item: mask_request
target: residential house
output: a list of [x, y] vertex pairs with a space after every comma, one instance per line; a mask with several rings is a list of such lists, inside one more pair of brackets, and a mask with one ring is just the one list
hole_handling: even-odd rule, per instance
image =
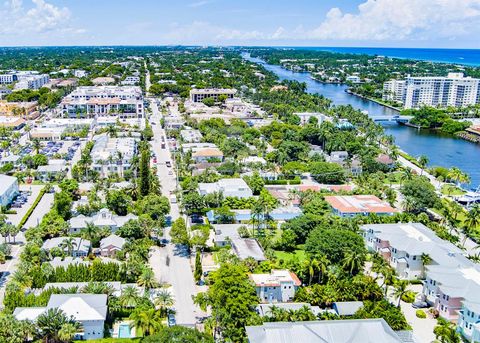
[[393, 224], [371, 224], [360, 226], [368, 249], [379, 253], [395, 270], [398, 276], [403, 279], [416, 279], [425, 277], [425, 267], [422, 260], [422, 256], [428, 255], [430, 260], [429, 265], [440, 265], [449, 262], [449, 256], [462, 255], [462, 251], [451, 243], [441, 239], [432, 231], [421, 223], [397, 223]]
[[[268, 219], [277, 222], [282, 222], [301, 216], [302, 212], [301, 208], [294, 206], [289, 206], [287, 207], [279, 207], [274, 209], [268, 213]], [[239, 210], [232, 210], [234, 215], [234, 219], [236, 223], [249, 222], [252, 218], [252, 213], [250, 209], [241, 209]], [[216, 217], [215, 212], [216, 211], [212, 210], [206, 213], [207, 217], [211, 223], [216, 223]], [[260, 214], [255, 217], [258, 219], [263, 220], [265, 215]]]
[[350, 172], [353, 176], [357, 176], [361, 174], [363, 170], [362, 169], [362, 165], [360, 160], [356, 157], [350, 158], [346, 151], [333, 151], [330, 155], [326, 157], [326, 162], [334, 163], [339, 165], [346, 170]]
[[309, 303], [293, 302], [288, 302], [284, 303], [278, 302], [273, 303], [260, 303], [256, 308], [256, 312], [262, 317], [271, 316], [272, 312], [272, 308], [278, 308], [287, 311], [297, 311], [305, 307], [309, 309], [313, 314], [317, 316], [323, 312], [319, 306], [313, 306]]
[[117, 252], [121, 251], [126, 242], [127, 241], [123, 238], [119, 236], [113, 234], [103, 239], [100, 242], [100, 255], [106, 257], [115, 257]]
[[255, 284], [256, 292], [261, 301], [270, 303], [275, 302], [285, 302], [292, 301], [298, 288], [302, 284], [296, 274], [287, 270], [272, 270], [270, 274], [250, 274], [249, 277]]
[[244, 260], [250, 257], [257, 261], [261, 262], [266, 260], [263, 249], [262, 248], [256, 239], [250, 238], [231, 238], [231, 244], [233, 251], [237, 256], [240, 260]]
[[394, 330], [382, 319], [331, 320], [321, 321], [291, 322], [266, 322], [260, 326], [247, 326], [246, 329], [247, 338], [249, 343], [292, 343], [305, 342], [346, 343], [350, 342], [361, 343], [370, 343], [374, 342], [391, 343], [400, 343], [404, 342]]
[[[49, 251], [52, 249], [57, 248], [64, 251], [68, 254], [70, 248], [71, 252], [70, 255], [73, 257], [83, 257], [87, 256], [90, 250], [91, 246], [91, 241], [77, 237], [56, 237], [54, 238], [48, 239], [43, 243], [42, 248], [44, 250]], [[71, 240], [72, 245], [69, 249], [68, 243]]]
[[457, 326], [458, 331], [465, 337], [467, 341], [473, 343], [480, 342], [480, 302], [478, 302], [478, 296], [474, 303], [474, 301], [464, 301], [460, 313], [459, 320]]
[[103, 207], [99, 212], [89, 217], [83, 215], [79, 215], [70, 219], [69, 221], [70, 233], [77, 233], [86, 228], [88, 223], [90, 223], [100, 228], [107, 228], [112, 232], [116, 232], [120, 228], [124, 226], [126, 222], [130, 220], [134, 220], [138, 218], [137, 216], [132, 214], [128, 214], [125, 216], [120, 216], [113, 213], [109, 210]]
[[39, 166], [36, 171], [37, 177], [43, 181], [50, 181], [56, 179], [60, 179], [65, 176], [68, 168], [65, 160], [53, 159], [49, 160], [47, 165]]
[[11, 204], [15, 197], [19, 194], [18, 179], [14, 177], [2, 174], [0, 174], [0, 206], [7, 206]]
[[198, 143], [202, 140], [203, 136], [199, 130], [186, 129], [180, 131], [180, 134], [182, 138], [183, 142], [192, 143]]
[[332, 307], [335, 312], [338, 316], [353, 316], [356, 312], [362, 308], [363, 308], [363, 302], [361, 301], [346, 301], [342, 302], [333, 302]]
[[354, 195], [352, 196], [326, 196], [325, 200], [331, 207], [334, 213], [335, 214], [342, 217], [352, 217], [358, 215], [367, 215], [371, 214], [384, 215], [392, 215], [399, 211], [397, 210], [384, 201], [373, 195]]
[[104, 326], [107, 315], [107, 294], [52, 294], [46, 307], [17, 307], [14, 311], [13, 315], [16, 319], [34, 321], [42, 314], [46, 312], [50, 309], [59, 309], [68, 317], [73, 319], [81, 324], [81, 330], [75, 334], [74, 339], [79, 340], [85, 340], [100, 339], [104, 337]]
[[216, 182], [212, 183], [198, 183], [198, 190], [201, 195], [216, 193], [222, 193], [224, 197], [229, 197], [248, 198], [254, 196], [252, 191], [244, 180], [239, 178], [232, 178], [228, 179], [221, 179]]
[[375, 160], [379, 163], [385, 166], [389, 169], [393, 169], [395, 166], [395, 161], [388, 155], [383, 153], [378, 156], [377, 156]]

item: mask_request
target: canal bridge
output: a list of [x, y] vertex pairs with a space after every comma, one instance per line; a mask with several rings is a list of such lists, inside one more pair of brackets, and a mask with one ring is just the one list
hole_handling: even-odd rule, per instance
[[392, 116], [372, 116], [371, 119], [372, 119], [376, 122], [389, 122], [406, 123], [410, 121], [413, 117], [413, 116], [398, 115], [394, 115]]

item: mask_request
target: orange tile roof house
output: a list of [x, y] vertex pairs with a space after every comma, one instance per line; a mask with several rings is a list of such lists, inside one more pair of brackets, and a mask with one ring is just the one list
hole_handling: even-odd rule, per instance
[[334, 213], [342, 217], [351, 217], [357, 215], [368, 215], [374, 213], [378, 215], [392, 215], [398, 211], [387, 203], [381, 200], [377, 197], [373, 195], [354, 195], [352, 196], [326, 196], [325, 199], [332, 208]]
[[255, 283], [257, 296], [260, 298], [261, 302], [283, 302], [292, 301], [298, 288], [301, 284], [301, 282], [295, 273], [291, 272], [288, 270], [272, 270], [270, 274], [250, 274], [249, 277]]

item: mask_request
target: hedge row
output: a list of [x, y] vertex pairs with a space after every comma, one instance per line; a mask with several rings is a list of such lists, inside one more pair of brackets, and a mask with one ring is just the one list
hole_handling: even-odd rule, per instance
[[32, 205], [25, 214], [18, 225], [18, 228], [21, 230], [23, 226], [28, 220], [31, 215], [46, 192], [47, 191], [47, 187], [43, 187], [45, 188], [42, 188], [37, 197]]

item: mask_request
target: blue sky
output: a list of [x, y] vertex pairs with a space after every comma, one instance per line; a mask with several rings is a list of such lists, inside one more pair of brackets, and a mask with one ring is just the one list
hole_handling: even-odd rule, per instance
[[256, 45], [279, 46], [368, 46], [415, 47], [480, 48], [480, 0], [253, 0], [232, 1], [226, 0], [61, 0], [0, 0], [0, 42], [0, 46], [37, 45], [163, 45], [167, 44], [198, 45]]

